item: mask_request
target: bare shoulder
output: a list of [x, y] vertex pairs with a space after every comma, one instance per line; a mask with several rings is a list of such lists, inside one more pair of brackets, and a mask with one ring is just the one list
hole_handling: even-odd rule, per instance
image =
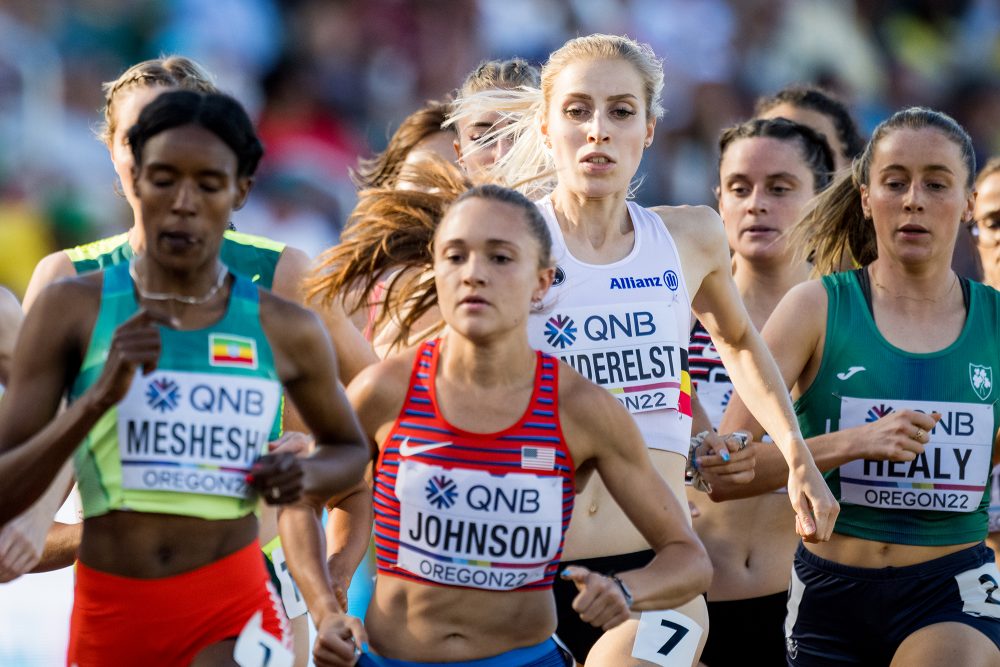
[[710, 207], [702, 205], [684, 206], [659, 206], [649, 209], [659, 216], [674, 240], [688, 248], [702, 248], [716, 250], [720, 242], [726, 244], [724, 228], [719, 214]]
[[47, 286], [63, 278], [70, 278], [77, 275], [72, 261], [65, 251], [60, 250], [47, 255], [37, 263], [33, 271], [25, 294], [23, 306], [25, 310], [29, 309]]
[[275, 273], [272, 288], [275, 293], [285, 298], [300, 302], [302, 298], [301, 288], [303, 279], [310, 267], [311, 261], [308, 255], [300, 249], [287, 245], [282, 251], [275, 268]]
[[326, 336], [325, 330], [319, 317], [316, 313], [282, 296], [258, 287], [261, 323], [270, 340], [274, 336], [291, 346], [301, 346], [313, 344]]
[[103, 283], [103, 270], [82, 275], [58, 279], [44, 287], [38, 296], [34, 306], [25, 318], [25, 330], [29, 332], [25, 338], [33, 338], [42, 332], [55, 337], [62, 335], [76, 335], [81, 340], [87, 340], [99, 313]]
[[366, 432], [373, 438], [380, 427], [386, 423], [394, 420], [403, 407], [417, 349], [409, 349], [366, 367], [354, 377], [347, 389], [347, 395]]
[[828, 295], [820, 279], [806, 281], [791, 288], [782, 298], [775, 311], [777, 319], [773, 314], [768, 323], [773, 320], [776, 322], [789, 321], [804, 325], [812, 325], [825, 322], [828, 304]]

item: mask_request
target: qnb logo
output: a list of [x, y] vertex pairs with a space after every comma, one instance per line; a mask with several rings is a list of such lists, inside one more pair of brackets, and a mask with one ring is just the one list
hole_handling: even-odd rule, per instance
[[447, 509], [453, 506], [458, 496], [458, 491], [456, 483], [451, 479], [445, 476], [441, 475], [432, 477], [428, 480], [425, 490], [427, 500], [433, 505], [439, 509]]
[[147, 387], [146, 396], [147, 402], [150, 407], [161, 412], [172, 411], [177, 407], [180, 399], [180, 392], [177, 384], [168, 378], [162, 377], [153, 380]]
[[577, 328], [573, 320], [569, 317], [556, 314], [547, 321], [545, 325], [545, 334], [548, 344], [559, 349], [564, 349], [575, 342], [577, 335]]
[[666, 270], [662, 276], [663, 282], [670, 291], [676, 291], [679, 286], [679, 279], [677, 274], [672, 270]]
[[893, 407], [881, 404], [877, 406], [873, 406], [868, 410], [866, 418], [867, 423], [873, 422], [893, 412]]

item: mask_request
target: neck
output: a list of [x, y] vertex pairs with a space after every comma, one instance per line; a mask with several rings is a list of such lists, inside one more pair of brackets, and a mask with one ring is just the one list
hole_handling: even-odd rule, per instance
[[738, 290], [755, 326], [760, 330], [780, 300], [791, 288], [809, 278], [810, 266], [805, 262], [791, 262], [786, 258], [781, 258], [775, 261], [754, 261], [736, 253], [733, 259], [733, 276]]
[[621, 192], [601, 198], [587, 198], [558, 187], [552, 193], [551, 198], [560, 226], [567, 235], [585, 240], [597, 251], [609, 241], [634, 231], [628, 215], [625, 192]]
[[484, 342], [475, 342], [451, 330], [442, 335], [438, 372], [449, 380], [484, 389], [513, 385], [523, 383], [526, 371], [530, 373], [535, 367], [535, 353], [528, 343], [526, 330], [522, 328], [517, 335], [505, 336], [501, 339]]
[[178, 270], [163, 266], [151, 260], [145, 255], [139, 255], [133, 261], [131, 272], [141, 296], [148, 299], [161, 301], [193, 299], [203, 299], [208, 300], [218, 292], [228, 272], [224, 264], [216, 256], [205, 264], [189, 270]]
[[881, 300], [895, 308], [910, 312], [937, 311], [959, 292], [956, 288], [959, 280], [948, 263], [940, 262], [930, 263], [914, 266], [903, 264], [888, 258], [884, 260], [880, 257], [870, 264], [868, 269], [872, 284], [873, 298]]
[[134, 223], [127, 233], [128, 242], [132, 249], [134, 255], [139, 255], [145, 252], [146, 240], [139, 213], [135, 210], [134, 215]]

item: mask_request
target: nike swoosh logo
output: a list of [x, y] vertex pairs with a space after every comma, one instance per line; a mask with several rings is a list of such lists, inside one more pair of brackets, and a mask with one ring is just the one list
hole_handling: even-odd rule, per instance
[[452, 445], [451, 441], [446, 442], [430, 443], [419, 445], [411, 445], [407, 436], [399, 446], [399, 453], [401, 457], [407, 457], [440, 448]]
[[845, 381], [857, 373], [865, 371], [866, 369], [865, 367], [857, 366], [851, 366], [846, 372], [836, 373], [839, 380]]

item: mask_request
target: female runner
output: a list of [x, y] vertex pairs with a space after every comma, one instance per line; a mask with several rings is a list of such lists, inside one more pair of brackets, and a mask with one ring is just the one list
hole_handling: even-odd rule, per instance
[[[995, 463], [999, 410], [992, 381], [999, 366], [1000, 293], [957, 276], [949, 267], [959, 227], [973, 216], [975, 161], [970, 136], [951, 118], [933, 110], [913, 108], [898, 112], [878, 126], [852, 173], [822, 195], [815, 210], [800, 222], [804, 249], [813, 253], [820, 272], [837, 265], [846, 251], [862, 268], [797, 285], [780, 302], [763, 330], [796, 401], [796, 411], [820, 468], [828, 470], [827, 482], [844, 505], [829, 543], [800, 545], [796, 554], [785, 626], [787, 658], [790, 665], [934, 665], [995, 666], [1000, 664], [1000, 603], [995, 595], [1000, 578], [992, 552], [985, 545], [991, 461]], [[744, 427], [759, 438], [763, 432], [736, 397], [724, 417], [722, 428]], [[782, 464], [762, 445], [757, 454], [758, 477], [777, 486]]]
[[[363, 471], [365, 456], [361, 433], [337, 381], [334, 353], [316, 317], [229, 271], [218, 255], [230, 214], [246, 199], [262, 149], [244, 109], [228, 96], [181, 91], [164, 93], [146, 107], [127, 137], [134, 159], [133, 180], [147, 246], [142, 255], [99, 272], [57, 283], [42, 292], [23, 326], [10, 385], [0, 409], [0, 448], [5, 449], [5, 484], [21, 506], [38, 496], [74, 449], [86, 525], [80, 549], [68, 665], [231, 664], [235, 638], [258, 612], [262, 631], [284, 642], [284, 617], [271, 593], [257, 542], [256, 498], [248, 483], [273, 502], [290, 503], [278, 519], [288, 558], [322, 637], [336, 631], [331, 612], [340, 611], [325, 574], [318, 510], [327, 498], [355, 484]], [[299, 407], [319, 446], [314, 456], [300, 461], [290, 454], [260, 459], [278, 417], [282, 385]], [[63, 394], [70, 398], [69, 409], [57, 412]]]
[[[978, 174], [976, 182], [977, 197], [972, 222], [969, 229], [975, 241], [982, 273], [982, 281], [995, 289], [1000, 288], [1000, 158], [994, 157], [987, 162]], [[992, 479], [992, 496], [990, 510], [990, 532], [986, 542], [996, 553], [1000, 555], [1000, 466], [994, 468]]]
[[[809, 278], [810, 265], [796, 255], [787, 235], [812, 197], [830, 183], [834, 167], [833, 156], [823, 136], [806, 126], [783, 119], [755, 120], [728, 128], [720, 136], [719, 209], [733, 256], [733, 277], [753, 324], [761, 329], [782, 296], [793, 286]], [[783, 624], [788, 587], [788, 574], [798, 539], [794, 532], [786, 498], [777, 494], [765, 494], [752, 498], [721, 503], [708, 502], [704, 494], [688, 486], [688, 498], [698, 506], [701, 516], [693, 523], [713, 561], [714, 577], [707, 595], [710, 624], [720, 632], [711, 632], [700, 662], [711, 667], [738, 663], [744, 657], [751, 656], [762, 664], [775, 665], [784, 662]], [[689, 352], [691, 378], [713, 427], [717, 428], [734, 389], [707, 331], [696, 321], [692, 334]], [[714, 485], [711, 474], [704, 477]]]
[[[608, 394], [550, 356], [530, 349], [526, 328], [530, 306], [541, 299], [552, 281], [551, 238], [536, 206], [519, 194], [497, 186], [480, 186], [465, 193], [450, 207], [433, 237], [432, 254], [437, 303], [448, 327], [442, 336], [364, 370], [347, 390], [369, 437], [378, 447], [374, 491], [378, 575], [364, 630], [354, 618], [346, 621], [362, 645], [370, 638], [371, 649], [358, 664], [395, 666], [445, 663], [458, 666], [565, 665], [565, 659], [550, 638], [557, 622], [551, 590], [574, 501], [575, 484], [597, 472], [655, 551], [650, 564], [607, 576], [578, 566], [561, 573], [580, 589], [573, 606], [587, 622], [610, 629], [628, 618], [629, 608], [652, 609], [684, 604], [706, 587], [711, 573], [705, 553], [683, 517], [685, 512], [651, 465], [635, 422]], [[348, 645], [329, 645], [347, 665], [353, 662]]]
[[[798, 531], [809, 540], [827, 540], [837, 509], [803, 443], [786, 392], [778, 390], [780, 379], [771, 357], [749, 319], [733, 282], [724, 230], [715, 212], [703, 207], [660, 207], [646, 210], [627, 200], [643, 151], [653, 139], [663, 80], [662, 65], [650, 49], [623, 36], [592, 35], [571, 40], [551, 55], [542, 72], [539, 92], [480, 93], [467, 101], [469, 109], [488, 108], [519, 116], [504, 132], [516, 137], [510, 152], [495, 166], [502, 183], [549, 177], [553, 192], [538, 203], [553, 236], [556, 274], [553, 288], [533, 312], [529, 324], [529, 339], [536, 348], [549, 351], [610, 392], [634, 414], [658, 470], [678, 499], [684, 500], [684, 478], [691, 426], [687, 349], [691, 309], [712, 336], [738, 390], [753, 399], [753, 409], [765, 422], [793, 469], [788, 481]], [[565, 559], [603, 572], [641, 566], [653, 556], [642, 536], [623, 515], [596, 478], [582, 488], [567, 540]], [[631, 663], [639, 618], [600, 638], [601, 630], [583, 624], [569, 606], [576, 592], [572, 582], [557, 582], [556, 593], [561, 613], [559, 635], [582, 663], [617, 665]], [[697, 599], [670, 619], [693, 637], [702, 636], [707, 625], [703, 598]], [[699, 652], [696, 645], [677, 647], [658, 657], [659, 664], [694, 665]], [[646, 623], [639, 642], [668, 641], [669, 637]], [[537, 193], [540, 183], [531, 181], [526, 187]]]
[[781, 117], [803, 124], [824, 135], [833, 152], [836, 172], [850, 166], [854, 158], [863, 151], [865, 143], [853, 118], [846, 105], [839, 99], [824, 89], [809, 85], [793, 85], [782, 89], [773, 95], [759, 98], [755, 103], [754, 118], [776, 118]]

